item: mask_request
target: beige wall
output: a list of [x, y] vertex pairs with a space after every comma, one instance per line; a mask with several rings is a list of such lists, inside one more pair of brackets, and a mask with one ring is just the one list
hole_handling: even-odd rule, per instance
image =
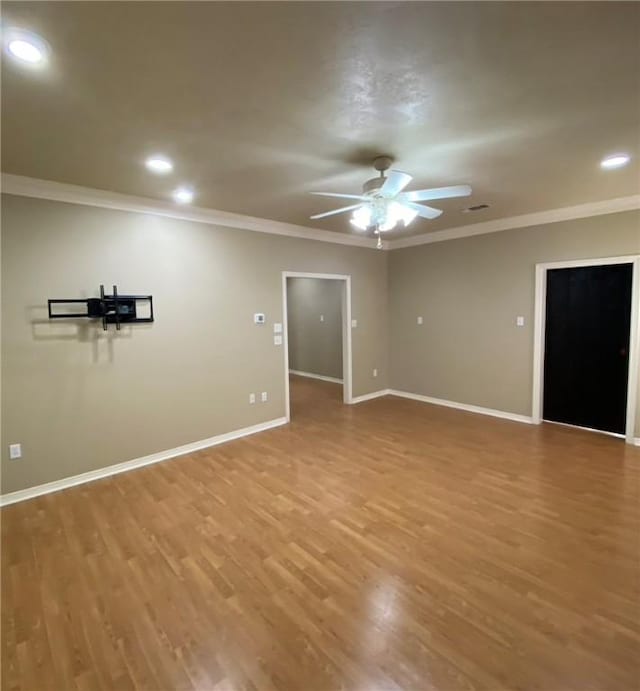
[[[389, 387], [525, 415], [531, 413], [532, 341], [535, 263], [540, 262], [640, 253], [640, 212], [630, 212], [528, 228], [386, 252], [250, 232], [154, 216], [4, 195], [2, 202], [2, 491], [6, 493], [110, 465], [284, 416], [284, 353], [273, 342], [272, 323], [282, 320], [282, 271], [320, 272], [352, 275], [352, 313], [359, 326], [352, 331], [354, 396]], [[61, 324], [47, 321], [46, 298], [95, 295], [100, 282], [134, 293], [153, 293], [157, 322], [105, 333], [94, 323]], [[23, 459], [8, 461], [7, 443], [23, 443]], [[269, 402], [248, 405], [249, 392], [269, 391]], [[255, 327], [251, 316], [259, 310], [267, 313], [267, 325]], [[527, 319], [525, 328], [515, 328], [515, 316], [521, 314]], [[424, 317], [424, 326], [415, 325], [418, 314]], [[640, 436], [640, 412], [635, 435]]]
[[[390, 379], [392, 388], [518, 414], [531, 415], [535, 263], [640, 253], [640, 211], [631, 211], [436, 243], [392, 251], [389, 266], [390, 356], [392, 365]], [[525, 317], [525, 328], [514, 326], [517, 314]], [[424, 325], [417, 326], [416, 316], [424, 316]], [[636, 429], [640, 431], [640, 413]]]
[[[386, 252], [224, 228], [154, 216], [4, 195], [2, 199], [2, 432], [2, 489], [5, 493], [125, 461], [279, 417], [284, 415], [284, 353], [273, 342], [273, 322], [282, 321], [282, 271], [337, 273], [352, 275], [352, 309], [359, 326], [353, 330], [353, 394], [361, 395], [387, 386], [387, 317], [384, 296], [387, 288]], [[122, 292], [153, 294], [157, 322], [103, 332], [98, 324], [64, 324], [47, 321], [46, 298], [96, 295], [100, 283], [117, 284]], [[15, 462], [7, 459], [7, 443], [22, 442], [23, 458]], [[269, 391], [269, 402], [248, 405], [249, 392]], [[266, 326], [254, 326], [252, 316], [259, 310], [267, 315]], [[372, 378], [372, 368], [378, 367], [379, 378]]]
[[293, 370], [341, 379], [343, 367], [342, 338], [342, 296], [345, 282], [332, 280], [309, 278], [288, 278], [287, 283], [287, 300], [289, 367]]

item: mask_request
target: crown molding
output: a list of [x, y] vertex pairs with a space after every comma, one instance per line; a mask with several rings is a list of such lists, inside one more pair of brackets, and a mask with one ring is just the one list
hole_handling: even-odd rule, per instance
[[633, 195], [596, 202], [538, 212], [445, 229], [429, 233], [387, 241], [386, 249], [393, 250], [478, 235], [531, 226], [548, 224], [556, 222], [620, 212], [631, 210], [640, 209], [640, 195]]
[[182, 220], [302, 239], [369, 248], [375, 248], [377, 242], [371, 238], [344, 233], [340, 233], [218, 210], [196, 207], [178, 207], [169, 202], [69, 184], [4, 173], [1, 179], [3, 193], [15, 195], [132, 212], [150, 214]]
[[[169, 202], [41, 179], [3, 173], [1, 180], [3, 193], [124, 211], [149, 214], [207, 224], [309, 240], [369, 248], [376, 248], [376, 240], [368, 237], [325, 230], [212, 209], [196, 207], [177, 207]], [[382, 249], [387, 251], [501, 231], [631, 210], [640, 209], [640, 194], [554, 209], [440, 230], [404, 238], [384, 240]]]

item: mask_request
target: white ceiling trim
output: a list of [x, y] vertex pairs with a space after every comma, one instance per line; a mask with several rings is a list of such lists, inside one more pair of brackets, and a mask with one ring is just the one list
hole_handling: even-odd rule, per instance
[[132, 212], [151, 214], [177, 219], [271, 234], [332, 243], [370, 248], [375, 248], [376, 241], [372, 238], [323, 230], [234, 213], [196, 207], [178, 207], [171, 203], [158, 200], [63, 183], [3, 173], [2, 178], [2, 192], [15, 195]]
[[640, 209], [640, 195], [633, 195], [596, 202], [538, 212], [451, 228], [411, 237], [388, 241], [387, 248], [391, 250], [438, 242], [513, 229], [601, 215], [631, 210]]
[[[140, 213], [152, 214], [177, 219], [303, 239], [370, 248], [374, 248], [376, 241], [372, 238], [349, 234], [345, 234], [234, 213], [195, 207], [177, 207], [169, 202], [63, 183], [3, 173], [2, 178], [2, 192], [16, 195]], [[631, 210], [640, 209], [640, 194], [533, 213], [440, 230], [411, 237], [383, 241], [383, 250], [392, 250], [519, 228]]]

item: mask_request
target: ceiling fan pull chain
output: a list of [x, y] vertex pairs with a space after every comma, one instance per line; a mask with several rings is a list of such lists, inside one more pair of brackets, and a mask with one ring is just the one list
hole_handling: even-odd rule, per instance
[[376, 248], [378, 249], [382, 249], [382, 243], [380, 230], [378, 225], [374, 225], [374, 234], [377, 235], [377, 241]]

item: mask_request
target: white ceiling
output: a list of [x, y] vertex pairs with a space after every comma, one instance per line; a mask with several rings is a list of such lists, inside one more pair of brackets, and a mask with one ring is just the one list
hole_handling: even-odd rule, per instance
[[[358, 193], [363, 182], [374, 173], [369, 163], [379, 152], [396, 156], [396, 167], [415, 175], [414, 188], [469, 183], [475, 188], [472, 198], [442, 202], [445, 214], [436, 221], [416, 220], [406, 233], [424, 233], [445, 228], [638, 193], [640, 145], [640, 4], [621, 2], [394, 3], [322, 2], [3, 2], [3, 24], [35, 30], [49, 42], [53, 53], [48, 68], [34, 73], [4, 58], [2, 69], [2, 169], [6, 172], [165, 200], [177, 183], [193, 183], [198, 193], [196, 205], [340, 232], [353, 232], [345, 216], [310, 222], [309, 215], [343, 205], [307, 194], [313, 190]], [[163, 151], [175, 161], [175, 171], [169, 178], [150, 175], [141, 165], [147, 154]], [[604, 154], [626, 149], [634, 156], [631, 166], [606, 173], [597, 165]], [[460, 213], [463, 206], [485, 202], [491, 209], [473, 214]]]

